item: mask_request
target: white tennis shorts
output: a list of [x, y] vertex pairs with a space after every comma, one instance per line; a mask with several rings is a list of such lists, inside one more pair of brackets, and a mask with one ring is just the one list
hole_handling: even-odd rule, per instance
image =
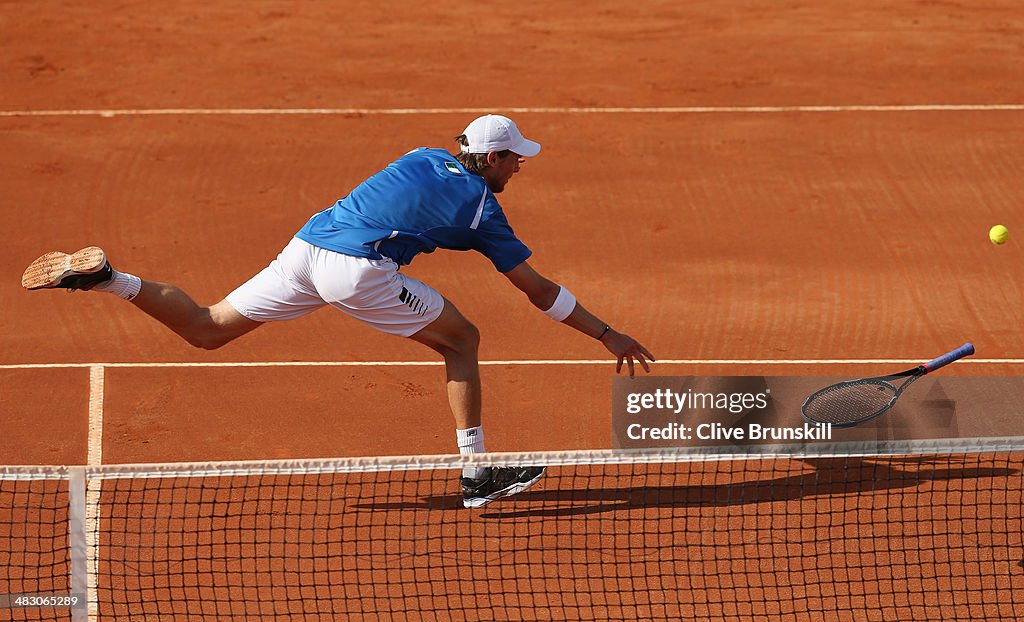
[[397, 264], [389, 259], [375, 260], [350, 256], [317, 247], [294, 237], [275, 260], [266, 268], [228, 295], [226, 299], [243, 317], [262, 322], [298, 318], [329, 304], [383, 332], [408, 337], [425, 327], [440, 315], [444, 304], [443, 297], [430, 286], [400, 273]]

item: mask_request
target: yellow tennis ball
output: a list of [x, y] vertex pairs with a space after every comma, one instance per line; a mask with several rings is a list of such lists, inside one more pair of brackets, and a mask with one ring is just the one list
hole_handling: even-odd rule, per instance
[[998, 245], [1004, 244], [1008, 239], [1008, 229], [1002, 225], [994, 225], [989, 232], [989, 237], [992, 243]]

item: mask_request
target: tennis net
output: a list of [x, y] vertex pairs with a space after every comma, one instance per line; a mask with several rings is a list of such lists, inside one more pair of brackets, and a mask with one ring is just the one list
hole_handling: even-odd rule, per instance
[[[1024, 619], [1024, 438], [808, 446], [801, 448], [741, 448], [664, 452], [578, 452], [162, 465], [0, 468], [0, 592], [10, 601], [21, 595], [74, 595], [82, 603], [74, 607], [1, 607], [0, 620], [625, 620], [648, 619], [851, 620], [977, 620]], [[475, 464], [545, 464], [550, 468], [539, 484], [526, 492], [476, 510], [463, 510], [457, 475], [467, 460]]]

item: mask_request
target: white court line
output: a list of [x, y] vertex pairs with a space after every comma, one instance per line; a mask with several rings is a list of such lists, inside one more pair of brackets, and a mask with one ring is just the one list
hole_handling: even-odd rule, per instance
[[[86, 483], [85, 529], [87, 578], [87, 599], [88, 605], [87, 620], [91, 622], [96, 619], [98, 608], [96, 579], [98, 575], [100, 506], [101, 480], [97, 478], [89, 478]], [[102, 364], [89, 365], [90, 381], [87, 463], [90, 467], [102, 465], [103, 418], [105, 383], [105, 370]]]
[[[291, 367], [401, 367], [442, 366], [444, 361], [259, 361], [255, 362], [173, 362], [151, 363], [62, 363], [6, 364], [0, 365], [0, 370], [37, 369], [67, 369], [100, 367], [105, 368], [172, 368]], [[797, 365], [893, 364], [919, 364], [927, 359], [890, 359], [670, 359], [654, 361], [653, 365], [776, 365], [780, 366]], [[490, 360], [480, 361], [480, 366], [543, 365], [587, 365], [613, 366], [616, 361], [607, 359], [589, 360]], [[1024, 358], [990, 359], [967, 358], [957, 361], [958, 365], [967, 364], [1008, 365], [1024, 364]]]
[[459, 114], [481, 114], [498, 111], [517, 114], [530, 113], [577, 114], [702, 114], [725, 113], [754, 114], [789, 113], [896, 112], [969, 112], [1024, 111], [1024, 104], [915, 104], [911, 105], [805, 105], [783, 106], [680, 106], [658, 107], [532, 107], [460, 108], [207, 108], [100, 109], [40, 110], [20, 110], [0, 111], [0, 117], [96, 116], [108, 118], [124, 116], [268, 115], [375, 116]]
[[98, 466], [102, 464], [102, 438], [105, 380], [104, 363], [89, 364], [90, 378], [87, 463], [90, 466]]

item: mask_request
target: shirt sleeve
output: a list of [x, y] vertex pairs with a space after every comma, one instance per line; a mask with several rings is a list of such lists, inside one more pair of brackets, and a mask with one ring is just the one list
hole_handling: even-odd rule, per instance
[[479, 224], [475, 230], [472, 239], [472, 248], [486, 256], [499, 272], [505, 273], [518, 266], [532, 255], [532, 251], [516, 237], [502, 210], [498, 208]]

